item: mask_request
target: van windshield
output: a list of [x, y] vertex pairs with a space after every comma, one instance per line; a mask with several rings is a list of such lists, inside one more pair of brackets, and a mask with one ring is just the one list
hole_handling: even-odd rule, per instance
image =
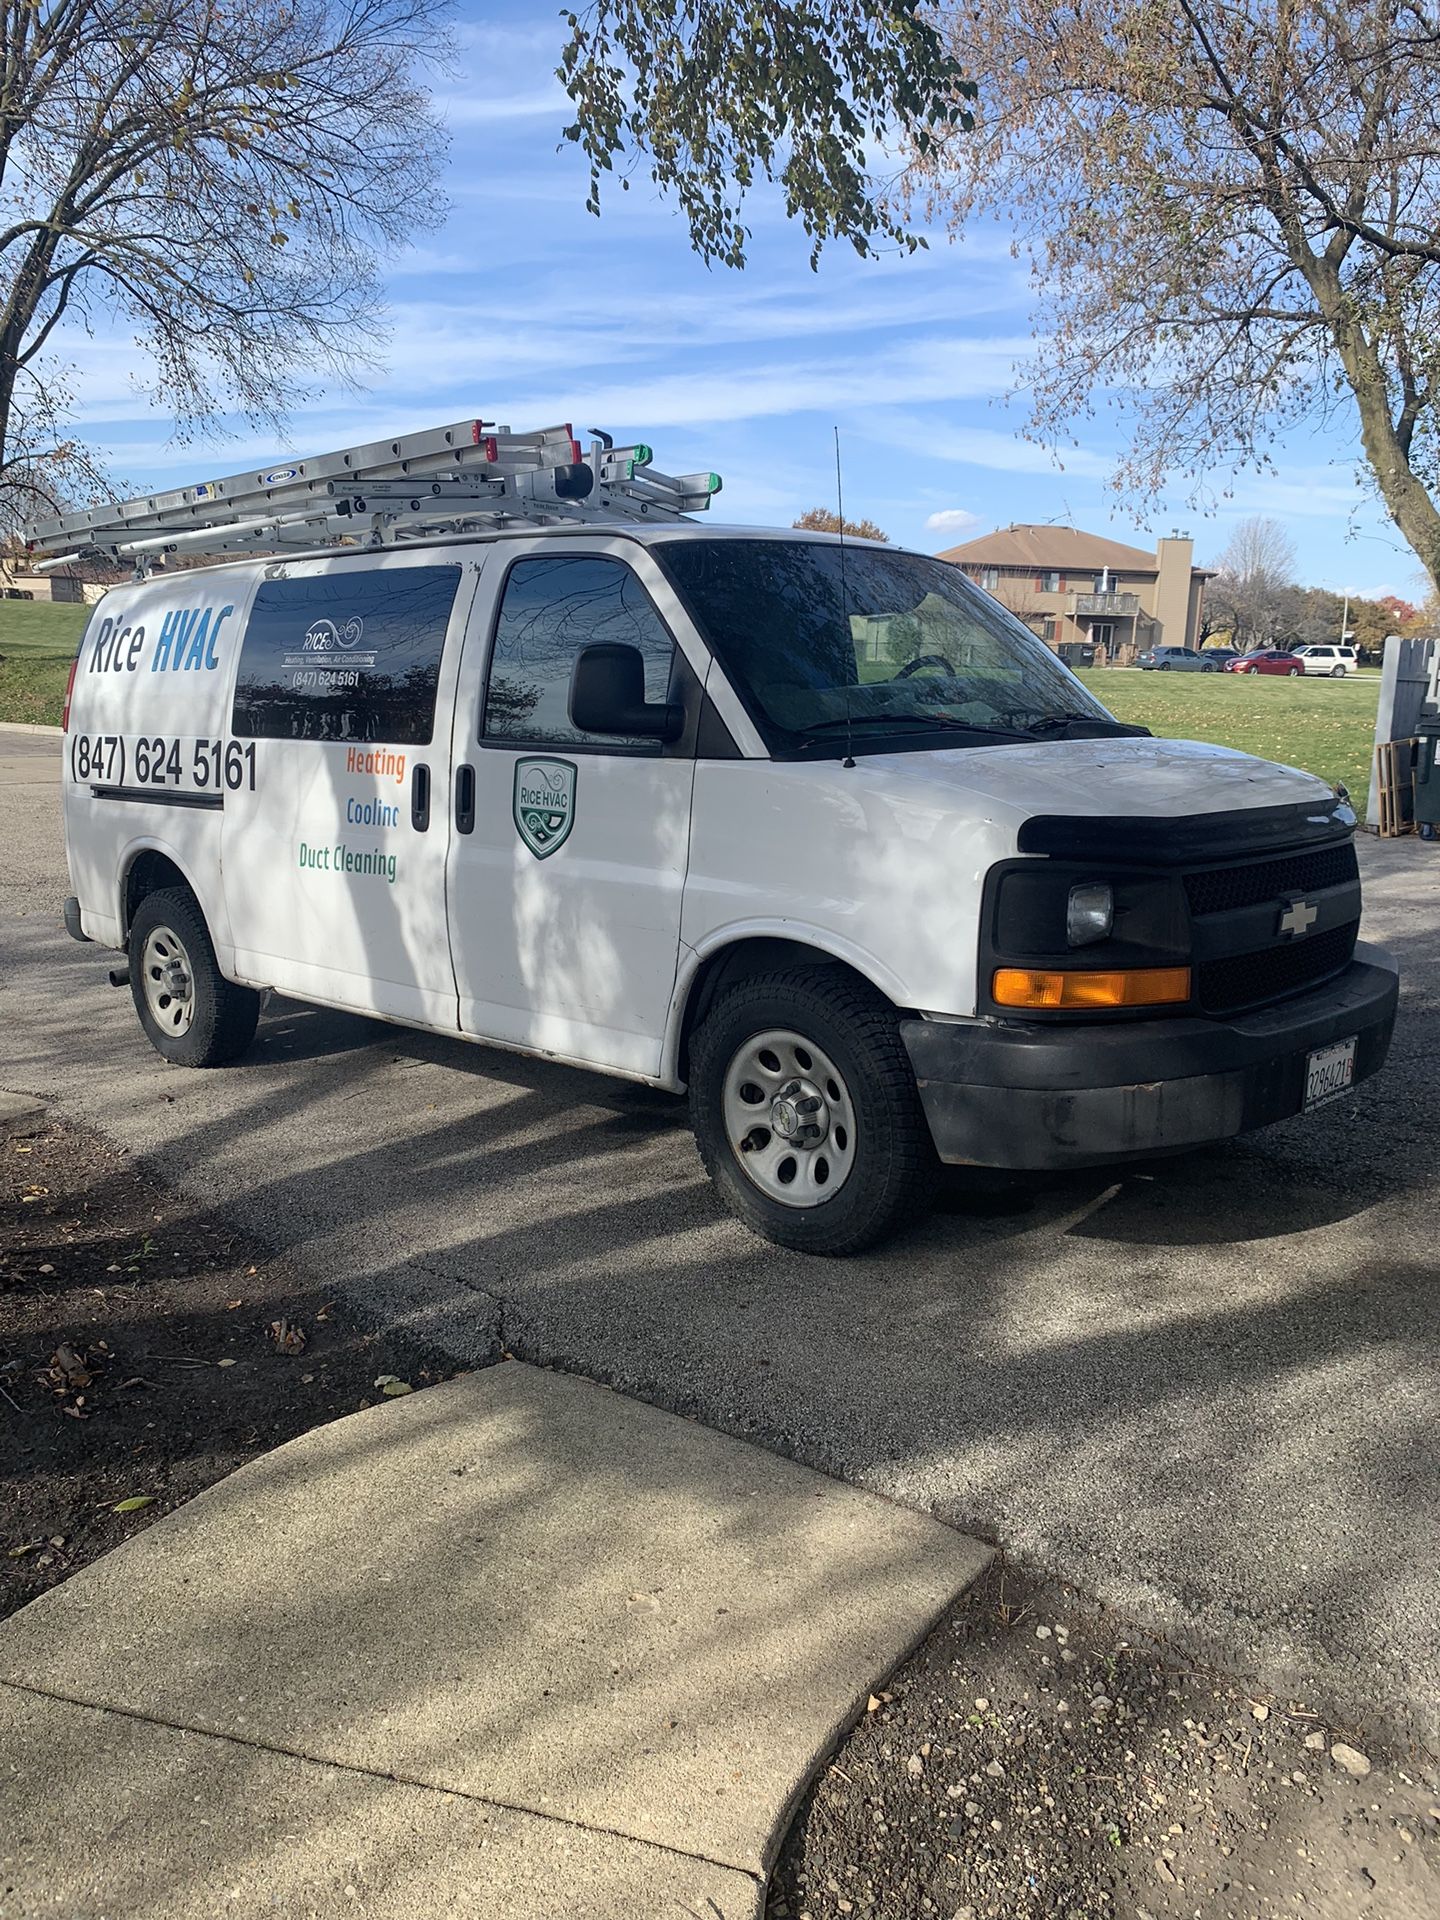
[[1026, 626], [948, 563], [898, 551], [800, 540], [700, 539], [658, 543], [655, 551], [773, 752], [843, 754], [849, 741], [871, 752], [923, 747], [982, 745], [1078, 732], [1125, 732]]

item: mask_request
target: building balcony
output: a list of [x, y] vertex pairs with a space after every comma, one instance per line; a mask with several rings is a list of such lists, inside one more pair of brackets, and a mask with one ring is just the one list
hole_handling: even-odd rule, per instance
[[1072, 612], [1075, 617], [1120, 618], [1134, 618], [1141, 612], [1139, 595], [1133, 592], [1075, 593]]

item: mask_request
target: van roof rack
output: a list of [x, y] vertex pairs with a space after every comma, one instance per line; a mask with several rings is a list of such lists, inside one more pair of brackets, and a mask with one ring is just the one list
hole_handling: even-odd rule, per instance
[[476, 419], [303, 459], [285, 459], [265, 468], [65, 514], [27, 526], [25, 540], [40, 572], [90, 557], [135, 561], [141, 573], [171, 553], [234, 554], [337, 545], [383, 546], [428, 536], [486, 531], [505, 525], [676, 519], [707, 508], [722, 482], [716, 473], [667, 474], [655, 468], [649, 445], [615, 446], [611, 436], [595, 428], [586, 454], [568, 424], [522, 433]]

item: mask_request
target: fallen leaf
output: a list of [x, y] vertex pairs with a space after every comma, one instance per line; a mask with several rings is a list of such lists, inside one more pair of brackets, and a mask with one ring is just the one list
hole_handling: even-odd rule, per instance
[[19, 1558], [32, 1552], [44, 1544], [42, 1540], [34, 1540], [9, 1549], [7, 1558]]
[[140, 1511], [152, 1504], [156, 1496], [133, 1496], [120, 1501], [112, 1507], [111, 1511], [117, 1514], [127, 1514]]
[[307, 1342], [307, 1336], [302, 1328], [282, 1317], [269, 1324], [268, 1333], [280, 1352], [290, 1354], [297, 1354], [303, 1350]]
[[395, 1397], [413, 1392], [414, 1390], [410, 1383], [404, 1381], [393, 1375], [387, 1374], [377, 1377], [374, 1383], [387, 1397]]
[[62, 1342], [52, 1354], [49, 1362], [48, 1381], [55, 1391], [62, 1392], [82, 1389], [92, 1383], [93, 1376], [81, 1354], [71, 1344]]
[[226, 1301], [226, 1309], [231, 1311], [241, 1308], [245, 1303], [243, 1298], [237, 1298]]
[[216, 1363], [219, 1368], [226, 1368], [233, 1367], [236, 1363], [235, 1359], [227, 1357], [221, 1359]]

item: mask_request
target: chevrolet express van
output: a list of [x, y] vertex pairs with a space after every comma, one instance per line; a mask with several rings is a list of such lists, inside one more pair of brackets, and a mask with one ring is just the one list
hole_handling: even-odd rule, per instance
[[244, 1056], [266, 990], [687, 1092], [701, 1156], [726, 1203], [757, 1232], [794, 1249], [843, 1255], [877, 1241], [922, 1204], [937, 1162], [1012, 1170], [1091, 1166], [1214, 1143], [1340, 1098], [1384, 1062], [1396, 1009], [1396, 964], [1358, 939], [1361, 899], [1349, 800], [1309, 773], [1120, 724], [1026, 627], [947, 563], [887, 546], [794, 532], [641, 520], [528, 527], [161, 572], [110, 591], [93, 611], [78, 652], [66, 719], [64, 793], [72, 934], [128, 954], [128, 978], [143, 1031], [167, 1061], [210, 1068]]

